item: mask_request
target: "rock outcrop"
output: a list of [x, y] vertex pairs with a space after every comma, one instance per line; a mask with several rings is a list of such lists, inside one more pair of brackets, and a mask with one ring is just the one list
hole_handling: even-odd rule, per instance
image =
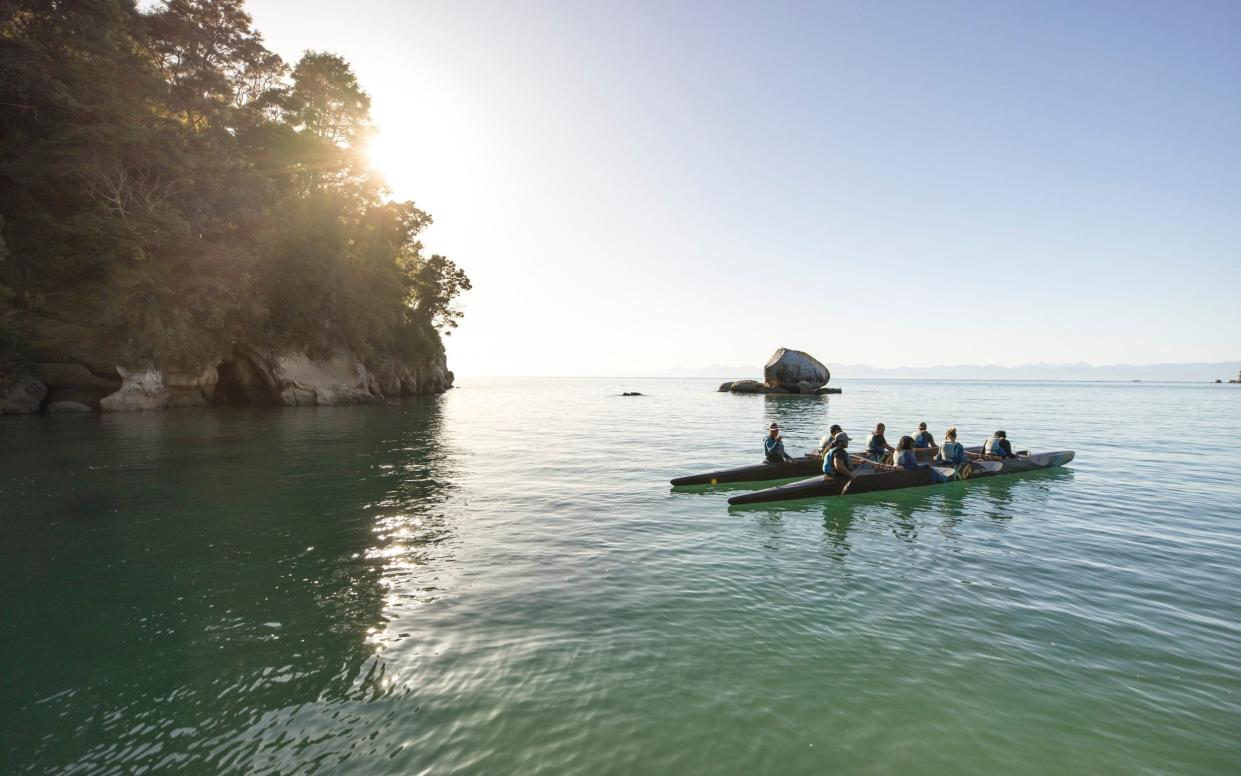
[[122, 380], [121, 389], [102, 398], [99, 403], [102, 410], [115, 412], [120, 411], [142, 411], [162, 409], [167, 407], [169, 400], [169, 394], [164, 382], [163, 375], [159, 370], [152, 367], [141, 369], [129, 369], [120, 366], [116, 368]]
[[451, 387], [454, 377], [441, 354], [413, 364], [384, 360], [369, 365], [347, 350], [316, 357], [299, 351], [272, 353], [247, 344], [237, 344], [224, 357], [196, 368], [162, 368], [158, 365], [125, 365], [106, 345], [91, 340], [82, 327], [56, 323], [56, 337], [40, 342], [28, 377], [0, 384], [0, 414], [31, 412], [135, 411], [220, 404], [247, 405], [321, 406], [372, 403], [390, 397], [443, 392]]
[[770, 387], [779, 386], [796, 393], [811, 394], [830, 381], [830, 372], [826, 366], [805, 352], [780, 347], [770, 357], [764, 369], [764, 383]]
[[[262, 403], [289, 406], [316, 406], [371, 403], [379, 400], [379, 396], [371, 392], [369, 375], [363, 364], [350, 353], [335, 353], [325, 358], [314, 359], [302, 352], [267, 354], [249, 346], [239, 345], [234, 348], [234, 361], [245, 362], [244, 372], [247, 380], [246, 393], [252, 400], [248, 403]], [[265, 393], [265, 401], [252, 401]]]
[[38, 412], [47, 393], [47, 387], [33, 376], [24, 375], [13, 380], [0, 384], [0, 415], [7, 414], [22, 414]]
[[839, 394], [841, 389], [824, 387], [830, 379], [830, 371], [818, 360], [804, 352], [780, 348], [772, 355], [764, 369], [765, 381], [749, 380], [726, 381], [718, 387], [718, 392], [727, 392], [751, 394], [782, 395], [794, 394], [805, 395]]
[[59, 361], [42, 361], [32, 365], [32, 373], [49, 389], [43, 403], [47, 405], [63, 402], [82, 404], [91, 409], [99, 409], [102, 398], [121, 390], [124, 381], [115, 367], [74, 360], [74, 356], [70, 355]]
[[218, 381], [215, 386], [216, 400], [236, 404], [262, 404], [291, 406], [359, 404], [376, 402], [382, 398], [442, 392], [452, 386], [453, 374], [447, 370], [443, 358], [418, 364], [382, 363], [372, 369], [351, 353], [340, 352], [321, 358], [313, 358], [302, 352], [271, 354], [246, 345], [238, 345], [220, 365]]
[[209, 366], [199, 371], [164, 370], [163, 381], [168, 393], [167, 408], [207, 406], [213, 402], [218, 381], [218, 370], [216, 366]]
[[756, 380], [745, 379], [736, 381], [731, 384], [729, 390], [734, 393], [760, 393], [764, 391], [765, 387], [763, 384]]

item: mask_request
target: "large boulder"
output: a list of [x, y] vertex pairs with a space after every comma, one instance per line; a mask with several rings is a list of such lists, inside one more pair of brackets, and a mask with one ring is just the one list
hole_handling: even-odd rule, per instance
[[47, 387], [34, 377], [26, 375], [0, 384], [0, 415], [7, 414], [21, 414], [38, 412], [43, 400], [47, 393]]
[[780, 347], [773, 354], [764, 368], [764, 380], [766, 385], [770, 387], [780, 386], [794, 393], [811, 394], [830, 380], [830, 372], [826, 366], [805, 352]]
[[169, 393], [164, 383], [163, 375], [159, 370], [152, 367], [131, 369], [117, 365], [116, 369], [123, 381], [120, 389], [100, 400], [101, 409], [114, 412], [155, 410], [165, 408], [169, 401]]

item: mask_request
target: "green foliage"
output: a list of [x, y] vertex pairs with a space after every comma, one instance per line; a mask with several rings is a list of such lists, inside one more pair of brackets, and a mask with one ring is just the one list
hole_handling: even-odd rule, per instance
[[192, 366], [219, 356], [236, 340], [322, 352], [348, 347], [361, 355], [412, 358], [440, 353], [439, 331], [453, 328], [460, 315], [452, 303], [470, 284], [465, 274], [443, 256], [424, 257], [417, 236], [431, 221], [414, 203], [389, 201], [383, 182], [366, 165], [360, 151], [371, 130], [370, 101], [345, 60], [333, 54], [309, 51], [292, 69], [266, 48], [239, 0], [170, 0], [143, 12], [130, 0], [14, 0], [0, 5], [0, 208], [9, 255], [0, 263], [0, 280], [7, 288], [0, 314], [0, 348], [11, 347], [22, 321], [55, 318], [88, 323], [130, 360]]

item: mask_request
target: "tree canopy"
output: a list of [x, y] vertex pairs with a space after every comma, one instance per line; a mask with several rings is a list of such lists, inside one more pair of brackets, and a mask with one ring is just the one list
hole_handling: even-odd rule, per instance
[[411, 202], [392, 201], [381, 177], [366, 165], [363, 149], [371, 128], [370, 102], [345, 59], [330, 53], [309, 51], [291, 68], [265, 46], [240, 0], [168, 0], [144, 12], [130, 0], [10, 0], [0, 6], [0, 212], [5, 250], [0, 255], [0, 351], [0, 371], [16, 360], [23, 329], [43, 318], [88, 322], [133, 363], [200, 365], [238, 341], [321, 353], [345, 347], [365, 357], [417, 358], [442, 352], [439, 334], [456, 326], [455, 298], [471, 286], [466, 275], [443, 255], [426, 256], [418, 237], [432, 219]]

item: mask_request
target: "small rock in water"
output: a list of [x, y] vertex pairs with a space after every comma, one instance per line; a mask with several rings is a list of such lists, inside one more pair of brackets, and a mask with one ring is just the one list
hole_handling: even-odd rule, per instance
[[49, 403], [45, 411], [51, 413], [80, 412], [91, 412], [94, 410], [88, 405], [74, 401], [57, 401]]
[[644, 394], [634, 391], [636, 392], [624, 392], [620, 395], [625, 396], [643, 396]]

